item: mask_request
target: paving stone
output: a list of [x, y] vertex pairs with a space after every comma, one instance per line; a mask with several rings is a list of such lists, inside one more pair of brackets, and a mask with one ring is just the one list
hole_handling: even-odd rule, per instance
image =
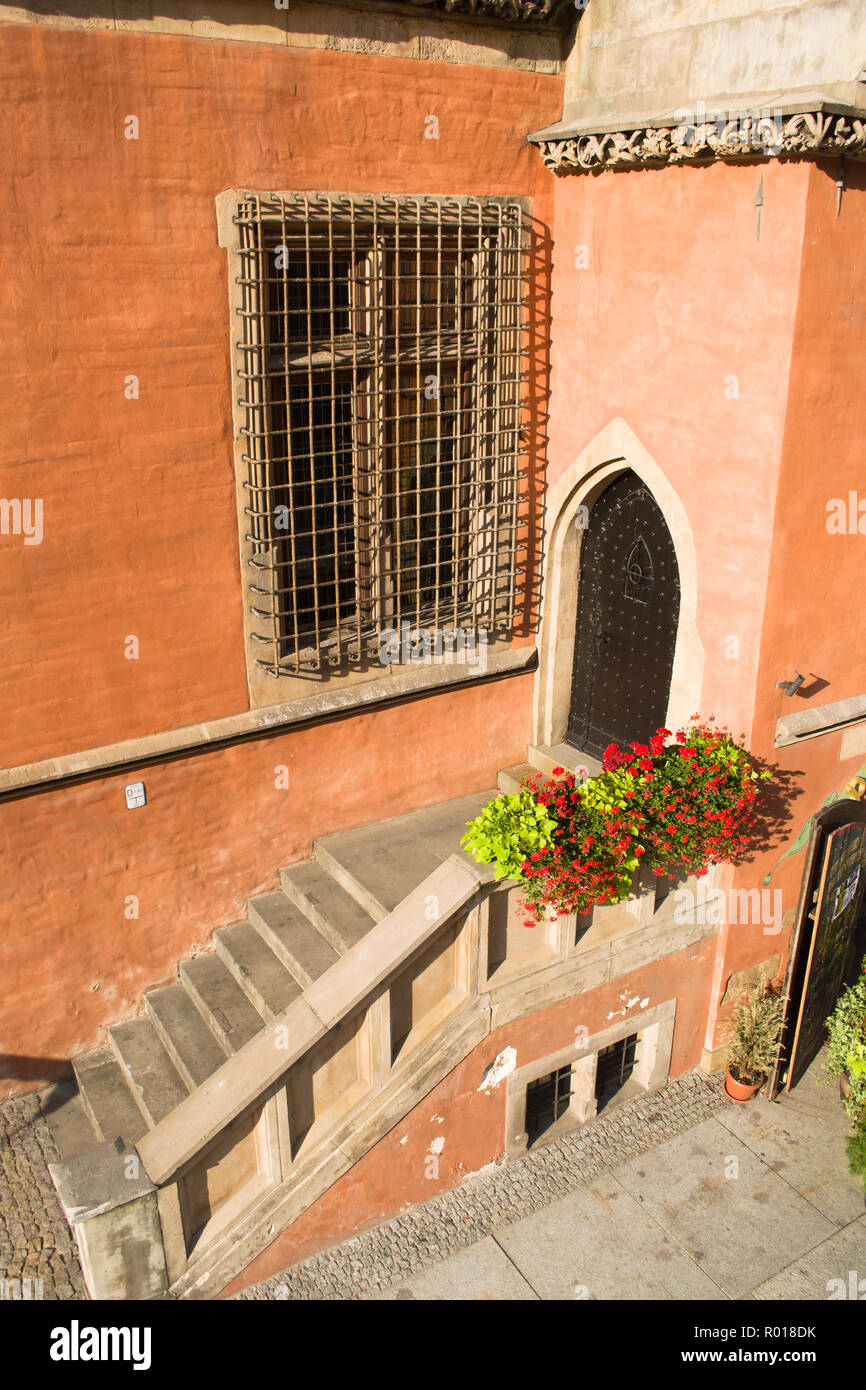
[[41, 1296], [47, 1300], [81, 1300], [87, 1298], [81, 1267], [47, 1167], [47, 1161], [57, 1161], [59, 1157], [37, 1094], [31, 1094], [0, 1104], [0, 1157], [3, 1163], [0, 1178], [0, 1280], [31, 1278], [42, 1280]]
[[489, 1230], [510, 1226], [586, 1184], [600, 1172], [618, 1167], [631, 1158], [660, 1147], [666, 1137], [646, 1119], [650, 1114], [667, 1114], [673, 1133], [680, 1134], [718, 1113], [726, 1104], [720, 1079], [693, 1072], [675, 1081], [662, 1092], [639, 1097], [616, 1112], [619, 1128], [614, 1130], [610, 1115], [506, 1166], [468, 1180], [465, 1184], [319, 1255], [310, 1258], [234, 1296], [241, 1300], [367, 1300], [422, 1270], [431, 1270], [459, 1250], [467, 1250], [487, 1238]]

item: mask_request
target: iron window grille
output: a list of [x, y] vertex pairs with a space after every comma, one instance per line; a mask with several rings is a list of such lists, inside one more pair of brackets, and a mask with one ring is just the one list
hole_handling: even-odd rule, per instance
[[572, 1069], [570, 1065], [559, 1069], [548, 1075], [531, 1082], [527, 1085], [525, 1127], [529, 1146], [567, 1111], [570, 1103], [572, 1082]]
[[238, 204], [241, 394], [248, 592], [258, 664], [273, 676], [345, 665], [381, 651], [382, 631], [474, 629], [505, 637], [513, 630], [525, 533], [524, 442], [528, 216], [518, 201], [309, 194], [264, 197], [250, 194]]
[[630, 1078], [634, 1068], [638, 1035], [633, 1034], [599, 1050], [597, 1061], [595, 1094], [599, 1110], [616, 1095]]

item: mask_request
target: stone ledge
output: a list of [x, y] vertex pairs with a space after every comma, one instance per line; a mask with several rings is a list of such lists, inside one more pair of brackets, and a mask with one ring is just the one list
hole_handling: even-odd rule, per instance
[[[61, 1162], [49, 1163], [49, 1171], [67, 1220], [71, 1227], [95, 1218], [117, 1207], [154, 1192], [155, 1187], [148, 1177], [134, 1149], [125, 1148], [109, 1141]], [[130, 1168], [136, 1176], [129, 1176]]]
[[859, 695], [840, 701], [781, 717], [777, 720], [774, 743], [775, 747], [783, 747], [826, 733], [836, 732], [866, 718], [866, 695]]
[[101, 774], [121, 773], [168, 755], [191, 754], [275, 730], [308, 724], [316, 721], [447, 688], [477, 683], [532, 671], [537, 663], [537, 650], [532, 646], [491, 654], [485, 671], [482, 675], [466, 665], [447, 665], [411, 670], [338, 690], [134, 739], [0, 770], [0, 800], [17, 793], [30, 792], [65, 781]]

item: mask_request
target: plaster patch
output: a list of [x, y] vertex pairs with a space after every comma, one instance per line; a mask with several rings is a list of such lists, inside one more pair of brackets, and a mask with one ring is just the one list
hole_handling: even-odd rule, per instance
[[499, 1085], [502, 1081], [516, 1069], [517, 1056], [516, 1051], [513, 1047], [506, 1047], [497, 1056], [485, 1071], [481, 1082], [477, 1090], [484, 1091], [492, 1089]]
[[624, 1001], [624, 1006], [621, 1010], [609, 1012], [605, 1020], [608, 1021], [620, 1017], [625, 1017], [632, 1008], [637, 1004], [642, 1010], [647, 1007], [650, 1001], [648, 996], [642, 999], [637, 995], [630, 998], [627, 997], [627, 992], [623, 992], [620, 996], [621, 1001]]
[[408, 1135], [405, 1136], [399, 1140], [400, 1145], [404, 1145], [407, 1143], [408, 1139]]
[[445, 1144], [445, 1140], [443, 1136], [438, 1136], [431, 1141], [428, 1152], [432, 1154], [437, 1155], [441, 1153]]

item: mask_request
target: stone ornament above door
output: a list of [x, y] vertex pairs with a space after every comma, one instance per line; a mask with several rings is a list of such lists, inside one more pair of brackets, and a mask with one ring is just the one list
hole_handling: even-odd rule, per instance
[[562, 122], [529, 135], [527, 140], [538, 145], [545, 167], [559, 174], [662, 167], [669, 165], [769, 159], [846, 157], [866, 161], [866, 105], [851, 106], [814, 93], [795, 102], [789, 96], [763, 97], [725, 109], [718, 103], [698, 103], [696, 111], [684, 107], [672, 113], [619, 122], [588, 119]]

